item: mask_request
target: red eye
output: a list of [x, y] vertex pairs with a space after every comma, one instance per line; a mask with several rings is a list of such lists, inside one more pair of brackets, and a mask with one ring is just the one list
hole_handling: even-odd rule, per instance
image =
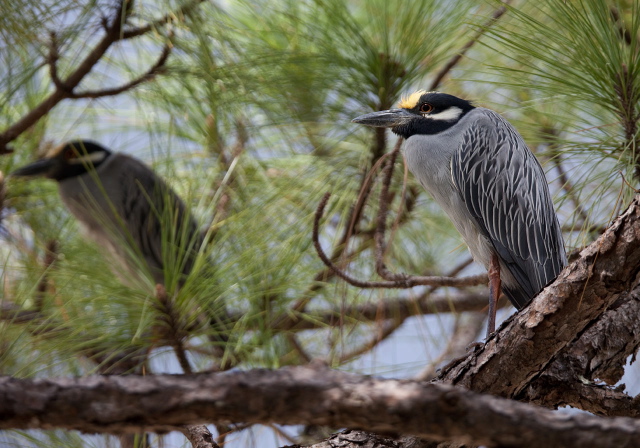
[[423, 103], [420, 107], [420, 112], [424, 114], [430, 113], [434, 108], [431, 104], [427, 103]]
[[76, 158], [77, 156], [74, 150], [72, 149], [67, 149], [64, 154], [64, 159], [68, 161], [69, 160]]

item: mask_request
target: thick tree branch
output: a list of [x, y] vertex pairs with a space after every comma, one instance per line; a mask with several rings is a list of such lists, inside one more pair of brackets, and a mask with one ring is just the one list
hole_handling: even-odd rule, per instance
[[637, 196], [624, 214], [617, 218], [601, 237], [581, 252], [579, 259], [563, 270], [556, 280], [538, 295], [529, 306], [506, 321], [487, 343], [463, 360], [453, 363], [438, 377], [439, 381], [465, 386], [473, 390], [513, 398], [523, 391], [549, 364], [553, 358], [614, 303], [621, 294], [635, 287], [640, 269], [640, 196]]
[[617, 389], [602, 385], [592, 384], [587, 384], [583, 378], [573, 377], [569, 374], [563, 375], [564, 380], [558, 380], [558, 376], [545, 373], [530, 385], [519, 400], [555, 409], [565, 406], [570, 406], [599, 415], [613, 417], [621, 416], [635, 418], [640, 418], [640, 397], [632, 397]]
[[621, 379], [627, 359], [631, 355], [635, 355], [640, 345], [640, 321], [636, 318], [640, 313], [640, 286], [623, 295], [597, 321], [593, 323], [581, 334], [579, 339], [563, 350], [540, 376], [527, 387], [523, 395], [524, 400], [549, 407], [568, 405], [601, 415], [639, 417], [637, 402], [620, 390], [601, 385], [596, 385], [593, 381], [602, 380], [613, 386]]
[[321, 442], [306, 446], [297, 446], [294, 448], [366, 448], [406, 448], [396, 438], [392, 438], [370, 433], [364, 431], [347, 429], [341, 432], [333, 434]]
[[634, 447], [640, 435], [640, 422], [627, 418], [606, 419], [582, 414], [566, 415], [523, 403], [476, 393], [447, 385], [394, 380], [381, 380], [338, 372], [314, 366], [283, 369], [276, 371], [259, 370], [212, 375], [99, 377], [32, 380], [9, 378], [0, 378], [0, 428], [61, 428], [92, 432], [129, 432], [141, 430], [162, 432], [176, 429], [185, 424], [234, 421], [293, 424], [307, 423], [368, 429], [379, 432], [412, 434], [436, 440], [448, 440], [492, 446], [528, 447], [533, 446], [575, 447]]

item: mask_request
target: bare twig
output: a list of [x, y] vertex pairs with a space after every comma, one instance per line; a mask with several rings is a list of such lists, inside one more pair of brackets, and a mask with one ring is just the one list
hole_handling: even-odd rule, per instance
[[311, 362], [312, 358], [301, 345], [296, 335], [290, 333], [286, 335], [286, 336], [289, 343], [295, 350], [303, 361], [308, 363]]
[[457, 54], [452, 57], [440, 70], [436, 75], [429, 88], [430, 91], [436, 90], [439, 87], [443, 80], [460, 61], [469, 49], [475, 44], [488, 28], [494, 24], [506, 11], [506, 5], [510, 4], [510, 0], [504, 0], [504, 5], [497, 9], [487, 21], [483, 25], [479, 31], [477, 31], [473, 38], [468, 41], [460, 50]]
[[374, 237], [376, 248], [375, 252], [376, 266], [376, 272], [383, 278], [388, 280], [395, 281], [401, 278], [400, 276], [392, 273], [388, 270], [384, 262], [384, 258], [386, 250], [386, 243], [384, 238], [386, 231], [386, 222], [389, 204], [389, 190], [393, 176], [393, 171], [398, 154], [402, 145], [403, 139], [399, 136], [382, 173], [383, 178], [379, 201], [379, 207], [376, 230]]
[[554, 165], [558, 173], [558, 179], [562, 188], [570, 199], [574, 206], [576, 212], [579, 216], [584, 225], [587, 225], [589, 218], [587, 213], [583, 207], [573, 185], [570, 180], [563, 165], [563, 160], [557, 144], [558, 131], [555, 128], [546, 126], [541, 128], [541, 136], [547, 146], [549, 152], [552, 152], [553, 155], [546, 158]]
[[487, 315], [484, 311], [465, 313], [457, 316], [453, 332], [443, 352], [433, 361], [424, 368], [415, 378], [418, 381], [428, 381], [434, 378], [437, 373], [437, 367], [445, 361], [462, 356], [466, 354], [466, 348], [477, 339], [484, 325]]
[[383, 322], [376, 330], [375, 334], [371, 339], [360, 346], [340, 356], [338, 361], [338, 365], [342, 365], [370, 351], [380, 343], [392, 335], [404, 322], [406, 318], [400, 318]]
[[475, 286], [487, 283], [487, 275], [483, 274], [479, 275], [459, 278], [446, 277], [442, 276], [410, 276], [394, 274], [397, 278], [396, 280], [376, 281], [362, 281], [355, 278], [344, 272], [331, 261], [322, 248], [319, 239], [319, 224], [322, 217], [331, 193], [326, 193], [320, 203], [317, 209], [314, 221], [313, 236], [314, 245], [319, 256], [325, 265], [332, 269], [336, 275], [354, 286], [362, 288], [371, 288], [406, 289], [421, 285], [424, 286], [450, 286], [454, 287]]
[[572, 200], [576, 212], [580, 217], [582, 221], [586, 226], [589, 221], [589, 218], [580, 201], [576, 193], [573, 185], [570, 181], [562, 164], [561, 154], [559, 152], [552, 158], [552, 162], [558, 172], [562, 188]]
[[[375, 161], [371, 169], [364, 175], [361, 183], [357, 200], [350, 212], [347, 221], [348, 225], [344, 230], [342, 235], [336, 244], [330, 258], [333, 263], [340, 261], [346, 263], [354, 256], [371, 246], [369, 241], [363, 241], [358, 249], [351, 251], [349, 255], [344, 252], [348, 249], [348, 244], [352, 236], [362, 233], [358, 229], [358, 223], [362, 216], [363, 211], [370, 194], [373, 183], [373, 179], [376, 171], [388, 154], [384, 154]], [[320, 272], [314, 277], [313, 284], [302, 298], [295, 302], [291, 309], [295, 312], [303, 312], [310, 299], [310, 294], [319, 290], [336, 272], [330, 268]]]
[[160, 56], [154, 65], [149, 68], [145, 73], [127, 83], [117, 87], [97, 90], [74, 93], [70, 93], [67, 97], [72, 99], [87, 98], [93, 98], [91, 99], [117, 95], [126, 91], [130, 90], [143, 83], [151, 80], [163, 72], [165, 64], [171, 52], [171, 45], [166, 43]]
[[[52, 93], [0, 134], [0, 155], [10, 153], [11, 149], [6, 145], [14, 140], [44, 116], [63, 100], [69, 98], [95, 98], [99, 96], [114, 95], [134, 87], [158, 74], [168, 56], [169, 47], [165, 47], [163, 53], [152, 69], [142, 76], [124, 86], [100, 91], [79, 93], [75, 95], [73, 91], [103, 57], [107, 51], [114, 43], [126, 38], [139, 36], [151, 30], [153, 26], [139, 28], [125, 32], [121, 31], [131, 10], [132, 1], [120, 1], [112, 17], [104, 20], [103, 26], [105, 33], [101, 39], [70, 74], [64, 79], [60, 78], [57, 69], [57, 62], [59, 58], [57, 43], [54, 38], [50, 44], [47, 60], [53, 84], [55, 88]], [[189, 11], [202, 1], [197, 1], [179, 9], [181, 12]], [[166, 16], [174, 16], [177, 14], [173, 13]]]
[[184, 5], [156, 20], [143, 26], [126, 30], [123, 31], [121, 39], [125, 40], [137, 37], [146, 34], [151, 31], [159, 28], [175, 21], [178, 16], [183, 15], [181, 16], [187, 15], [192, 11], [200, 4], [207, 0], [194, 0]]
[[49, 52], [47, 62], [51, 79], [56, 88], [59, 90], [67, 92], [71, 92], [71, 89], [59, 78], [57, 70], [57, 62], [59, 58], [59, 52], [56, 33], [51, 31], [50, 35]]

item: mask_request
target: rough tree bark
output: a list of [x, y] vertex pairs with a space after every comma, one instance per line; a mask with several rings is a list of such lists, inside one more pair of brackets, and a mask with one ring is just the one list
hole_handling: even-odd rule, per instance
[[508, 319], [494, 335], [482, 346], [463, 360], [453, 363], [442, 372], [437, 381], [463, 386], [472, 390], [507, 397], [516, 397], [549, 365], [556, 355], [602, 315], [622, 294], [631, 290], [637, 285], [640, 266], [640, 197], [636, 197], [630, 206], [597, 240], [582, 251], [578, 260], [564, 269], [555, 281], [541, 292], [527, 308]]
[[[204, 375], [129, 377], [93, 377], [78, 379], [32, 380], [0, 379], [0, 428], [62, 428], [104, 432], [167, 431], [192, 423], [234, 421], [295, 424], [301, 423], [360, 428], [382, 432], [406, 433], [431, 439], [498, 446], [638, 446], [640, 442], [640, 422], [623, 417], [608, 419], [586, 415], [567, 416], [515, 400], [532, 401], [552, 408], [568, 403], [599, 414], [638, 416], [640, 402], [618, 390], [589, 383], [590, 379], [618, 380], [627, 354], [634, 353], [640, 342], [637, 321], [640, 262], [640, 197], [636, 198], [624, 214], [595, 242], [525, 309], [509, 319], [485, 345], [449, 365], [436, 381], [465, 386], [475, 392], [445, 384], [428, 384], [412, 381], [382, 380], [343, 374], [326, 369], [303, 368]], [[420, 440], [404, 438], [397, 446], [419, 446]], [[517, 400], [480, 395], [480, 391]]]
[[160, 432], [178, 429], [180, 425], [210, 422], [233, 422], [299, 424], [312, 424], [336, 427], [364, 428], [385, 434], [404, 433], [436, 440], [447, 440], [493, 446], [615, 447], [633, 447], [640, 441], [640, 421], [623, 417], [607, 419], [584, 414], [568, 415], [516, 401], [480, 394], [445, 384], [423, 383], [407, 380], [385, 380], [339, 372], [317, 365], [285, 368], [276, 371], [258, 370], [228, 374], [216, 374], [73, 378], [33, 380], [6, 378], [0, 379], [0, 401], [1, 428], [62, 428], [93, 432], [131, 432], [140, 430]]

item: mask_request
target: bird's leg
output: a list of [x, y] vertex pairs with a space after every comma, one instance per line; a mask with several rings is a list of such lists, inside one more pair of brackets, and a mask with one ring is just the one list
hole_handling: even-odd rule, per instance
[[495, 322], [496, 318], [497, 304], [501, 291], [500, 268], [499, 260], [497, 254], [493, 253], [491, 259], [488, 271], [490, 296], [489, 305], [489, 318], [486, 338], [488, 339], [491, 334], [495, 331]]

